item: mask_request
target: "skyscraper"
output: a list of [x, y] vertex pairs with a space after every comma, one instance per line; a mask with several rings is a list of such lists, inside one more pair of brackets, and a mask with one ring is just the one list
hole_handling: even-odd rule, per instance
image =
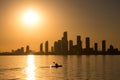
[[89, 50], [90, 48], [90, 38], [88, 37], [86, 37], [86, 49]]
[[98, 44], [96, 43], [94, 43], [94, 48], [95, 52], [98, 52]]
[[69, 40], [69, 52], [72, 53], [73, 51], [73, 41], [71, 40]]
[[52, 45], [51, 50], [52, 54], [54, 51], [54, 47]]
[[77, 51], [78, 53], [82, 53], [82, 45], [81, 36], [77, 36]]
[[64, 31], [63, 36], [66, 41], [68, 40], [67, 37], [67, 32], [65, 32]]
[[63, 33], [62, 42], [62, 52], [66, 54], [68, 53], [68, 41], [67, 36], [67, 32], [65, 32]]
[[54, 52], [57, 53], [58, 51], [58, 44], [56, 40], [54, 43]]
[[58, 40], [58, 45], [57, 43], [58, 48], [58, 52], [61, 53], [62, 51], [62, 40]]
[[102, 40], [102, 52], [106, 52], [106, 41], [104, 40]]
[[29, 53], [30, 51], [29, 45], [27, 45], [26, 48], [26, 53]]
[[48, 41], [46, 41], [45, 44], [45, 53], [48, 53]]
[[43, 43], [41, 43], [40, 46], [40, 53], [43, 53]]
[[24, 47], [21, 47], [21, 53], [24, 53]]

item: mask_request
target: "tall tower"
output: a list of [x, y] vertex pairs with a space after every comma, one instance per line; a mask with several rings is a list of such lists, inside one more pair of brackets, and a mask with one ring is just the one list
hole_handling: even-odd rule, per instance
[[69, 42], [69, 50], [71, 54], [73, 51], [73, 41], [71, 39]]
[[65, 40], [67, 41], [67, 32], [64, 32], [63, 35]]
[[106, 41], [104, 40], [102, 40], [102, 52], [106, 52]]
[[54, 51], [54, 47], [52, 45], [51, 50], [52, 54]]
[[54, 52], [57, 53], [58, 51], [58, 44], [56, 40], [54, 43]]
[[48, 53], [48, 41], [46, 41], [45, 44], [45, 53]]
[[77, 52], [81, 53], [82, 51], [82, 45], [81, 36], [77, 36]]
[[29, 45], [27, 45], [26, 48], [26, 53], [29, 53], [30, 51]]
[[43, 53], [43, 43], [41, 43], [40, 46], [40, 53]]
[[58, 40], [57, 43], [58, 52], [61, 53], [62, 51], [62, 40]]
[[86, 49], [89, 50], [90, 48], [90, 38], [88, 37], [86, 37]]
[[62, 52], [66, 54], [68, 53], [68, 41], [67, 36], [67, 32], [65, 32], [63, 33], [62, 42]]
[[96, 43], [94, 43], [94, 48], [95, 52], [98, 52], [98, 44]]
[[24, 53], [24, 47], [21, 47], [21, 53]]

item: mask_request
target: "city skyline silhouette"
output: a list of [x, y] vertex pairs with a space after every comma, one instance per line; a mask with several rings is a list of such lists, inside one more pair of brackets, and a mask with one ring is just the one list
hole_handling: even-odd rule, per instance
[[91, 44], [90, 37], [86, 37], [85, 40], [85, 42], [84, 42], [86, 46], [85, 47], [84, 49], [82, 45], [83, 43], [82, 39], [81, 41], [81, 36], [79, 35], [76, 36], [76, 44], [73, 44], [73, 40], [68, 40], [68, 32], [66, 31], [64, 32], [63, 33], [63, 37], [62, 35], [61, 39], [54, 41], [54, 42], [53, 46], [49, 46], [49, 41], [45, 41], [45, 43], [40, 43], [39, 46], [39, 52], [33, 51], [28, 44], [26, 47], [27, 48], [22, 47], [17, 49], [18, 50], [11, 50], [11, 52], [5, 52], [1, 53], [2, 55], [5, 54], [11, 54], [15, 55], [13, 54], [18, 55], [16, 54], [20, 55], [18, 54], [23, 55], [27, 55], [31, 54], [35, 55], [33, 54], [42, 55], [51, 55], [49, 54], [58, 55], [75, 55], [73, 54], [77, 55], [75, 54], [80, 55], [120, 55], [120, 52], [118, 48], [116, 48], [111, 44], [110, 43], [109, 48], [106, 47], [107, 43], [106, 40], [101, 40], [101, 49], [102, 50], [98, 49], [99, 44], [95, 42], [94, 42], [93, 46], [95, 47], [91, 47]]

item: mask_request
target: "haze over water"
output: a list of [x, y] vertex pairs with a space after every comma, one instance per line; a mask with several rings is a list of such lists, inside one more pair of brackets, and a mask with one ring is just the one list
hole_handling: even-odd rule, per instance
[[[51, 55], [45, 56], [47, 55], [37, 56], [30, 55], [28, 56], [0, 56], [0, 80], [119, 80], [120, 78], [120, 56], [110, 56], [112, 55], [100, 56], [102, 55], [97, 56], [91, 55], [92, 56], [78, 55], [68, 55], [64, 56], [60, 55]], [[57, 68], [52, 68], [49, 66], [54, 64], [53, 63], [51, 63], [56, 61], [58, 63], [63, 65], [63, 67]]]

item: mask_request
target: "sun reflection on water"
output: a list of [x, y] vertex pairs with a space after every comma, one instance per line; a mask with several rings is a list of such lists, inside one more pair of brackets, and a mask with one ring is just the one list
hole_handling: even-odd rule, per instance
[[27, 80], [35, 80], [35, 69], [34, 56], [33, 55], [29, 55], [27, 61], [27, 69], [26, 67]]

